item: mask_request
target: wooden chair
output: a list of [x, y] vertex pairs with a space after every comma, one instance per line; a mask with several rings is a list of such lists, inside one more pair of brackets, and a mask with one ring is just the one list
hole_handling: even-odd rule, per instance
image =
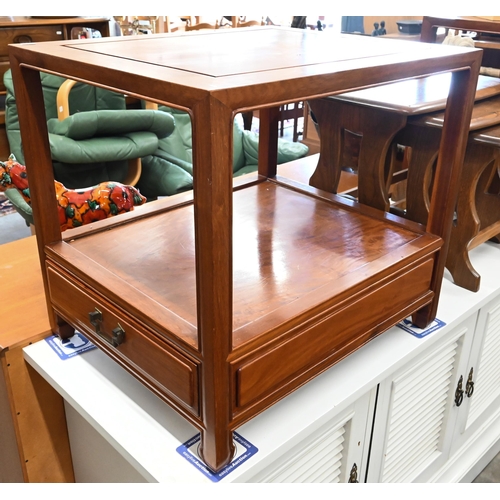
[[159, 16], [113, 16], [120, 26], [123, 35], [132, 35], [154, 33], [158, 32], [158, 26]]
[[265, 24], [264, 17], [262, 16], [260, 20], [247, 20], [237, 19], [237, 22], [235, 27], [241, 28], [245, 27], [258, 26], [264, 26]]
[[190, 20], [189, 18], [185, 27], [185, 31], [191, 31], [209, 29], [219, 29], [220, 25], [218, 20], [215, 21], [215, 24], [211, 24], [206, 22], [201, 22], [196, 24], [192, 24], [191, 18]]
[[304, 118], [304, 104], [301, 100], [300, 102], [289, 103], [281, 106], [280, 109], [279, 128], [280, 126], [280, 136], [283, 137], [284, 133], [284, 122], [288, 120], [293, 120], [293, 142], [298, 142], [298, 137], [302, 132], [298, 132], [298, 122], [300, 118]]
[[158, 32], [169, 33], [185, 30], [185, 27], [190, 19], [192, 24], [196, 23], [194, 16], [177, 16], [173, 17], [167, 16], [160, 16], [158, 23]]

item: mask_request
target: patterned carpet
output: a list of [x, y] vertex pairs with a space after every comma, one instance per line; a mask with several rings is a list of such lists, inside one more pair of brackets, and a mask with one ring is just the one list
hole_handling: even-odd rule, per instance
[[15, 213], [15, 209], [10, 202], [6, 197], [4, 193], [0, 193], [0, 217], [14, 213]]

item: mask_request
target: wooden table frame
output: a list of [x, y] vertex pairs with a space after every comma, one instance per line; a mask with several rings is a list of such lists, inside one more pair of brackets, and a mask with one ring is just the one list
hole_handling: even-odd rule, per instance
[[[426, 326], [435, 316], [480, 61], [480, 51], [428, 46], [385, 40], [379, 42], [345, 34], [328, 41], [322, 33], [266, 26], [265, 28], [146, 36], [114, 40], [59, 42], [10, 48], [22, 135], [28, 137], [25, 150], [38, 243], [53, 330], [64, 336], [77, 327], [201, 430], [201, 455], [208, 466], [217, 471], [230, 462], [234, 451], [231, 431], [403, 318], [412, 314], [417, 324]], [[279, 105], [447, 70], [454, 71], [437, 170], [436, 193], [426, 229], [383, 212], [277, 177], [276, 170]], [[61, 236], [54, 198], [53, 178], [38, 71], [55, 73], [190, 111], [193, 127], [194, 193], [161, 201], [116, 219]], [[302, 300], [279, 305], [280, 280], [289, 274], [276, 275], [266, 256], [278, 257], [269, 245], [276, 230], [297, 232], [296, 225], [274, 215], [291, 210], [299, 216], [302, 202], [315, 213], [316, 230], [334, 230], [334, 244], [344, 249], [346, 241], [338, 225], [343, 219], [360, 221], [360, 245], [349, 251], [378, 252], [376, 260], [354, 270], [335, 265], [325, 273], [318, 267], [313, 276], [304, 276], [308, 286], [322, 286], [310, 294], [298, 292]], [[193, 220], [195, 295], [187, 301], [197, 309], [193, 319], [175, 313], [183, 303], [165, 309], [162, 295], [151, 301], [133, 273], [117, 264], [137, 252], [136, 266], [140, 276], [164, 289], [166, 276], [174, 267], [155, 266], [150, 274], [143, 269], [156, 252], [179, 250], [157, 246], [167, 228], [179, 235], [192, 216]], [[242, 243], [233, 238], [233, 211], [255, 196], [266, 201], [256, 215], [258, 236], [252, 244], [257, 246], [262, 283], [277, 289], [266, 299], [248, 287], [248, 297], [264, 306], [263, 317], [246, 316], [232, 304], [244, 283], [233, 283], [233, 245]], [[259, 177], [256, 182], [237, 187], [233, 195], [232, 174], [232, 124], [234, 113], [259, 108], [260, 118]], [[129, 340], [113, 347], [95, 332], [87, 316], [93, 306], [105, 312], [97, 324], [109, 333], [118, 320]], [[409, 242], [391, 251], [376, 243], [376, 234]], [[282, 197], [292, 200], [285, 211], [277, 212], [273, 200]], [[373, 228], [374, 244], [362, 238], [364, 228]], [[287, 241], [284, 256], [293, 258], [294, 241]], [[307, 284], [290, 280], [286, 283], [297, 291]], [[347, 274], [340, 279], [327, 277], [343, 268]], [[176, 281], [179, 294], [186, 291], [186, 280]], [[233, 321], [241, 321], [245, 326], [233, 331]], [[340, 287], [329, 299], [325, 289]], [[331, 42], [337, 51], [319, 50]], [[342, 328], [338, 333], [327, 333], [334, 328]], [[314, 232], [312, 244], [320, 243]], [[350, 221], [347, 230], [354, 235]]]

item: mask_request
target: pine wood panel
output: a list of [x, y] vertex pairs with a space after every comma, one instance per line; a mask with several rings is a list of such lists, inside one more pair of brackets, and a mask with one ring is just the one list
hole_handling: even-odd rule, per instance
[[55, 390], [24, 361], [22, 348], [51, 334], [50, 326], [36, 245], [35, 237], [30, 237], [0, 246], [0, 272], [4, 299], [0, 303], [0, 315], [2, 319], [0, 330], [0, 363], [2, 367], [2, 373], [8, 396], [9, 409], [17, 447], [17, 454], [10, 460], [19, 460], [25, 482], [70, 482], [74, 480], [62, 398], [57, 394]]

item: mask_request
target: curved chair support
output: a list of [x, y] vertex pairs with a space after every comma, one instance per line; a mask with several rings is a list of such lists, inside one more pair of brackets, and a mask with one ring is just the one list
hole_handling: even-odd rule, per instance
[[[69, 101], [69, 95], [72, 89], [78, 81], [70, 79], [66, 79], [63, 84], [59, 88], [56, 98], [57, 112], [58, 121], [62, 121], [70, 116]], [[128, 161], [128, 170], [123, 183], [134, 187], [139, 180], [142, 172], [142, 163], [141, 158], [135, 158]], [[158, 104], [151, 102], [146, 102], [146, 109], [158, 110]]]
[[57, 115], [60, 122], [70, 116], [69, 109], [69, 94], [74, 85], [78, 82], [74, 80], [67, 79], [60, 87], [57, 93], [56, 101], [57, 105]]
[[123, 184], [134, 186], [136, 185], [140, 178], [142, 173], [142, 161], [140, 157], [136, 159], [130, 159], [128, 162], [128, 170], [125, 178]]

